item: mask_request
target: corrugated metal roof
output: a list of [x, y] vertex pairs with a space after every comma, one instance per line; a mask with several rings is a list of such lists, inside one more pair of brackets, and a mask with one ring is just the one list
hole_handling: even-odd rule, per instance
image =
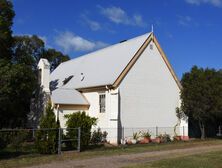
[[67, 104], [74, 105], [72, 104], [81, 105], [89, 105], [87, 101], [80, 92], [79, 92], [74, 89], [67, 89], [63, 88], [59, 88], [57, 89], [53, 91], [52, 90], [51, 98], [53, 103], [56, 104]]
[[[108, 47], [85, 55], [60, 64], [50, 75], [50, 80], [53, 81], [58, 80], [58, 87], [77, 89], [78, 88], [83, 88], [99, 86], [104, 85], [112, 85], [139, 49], [148, 37], [149, 37], [150, 33], [148, 33], [143, 35]], [[73, 75], [73, 77], [67, 84], [63, 86], [63, 82], [65, 78], [70, 76]]]

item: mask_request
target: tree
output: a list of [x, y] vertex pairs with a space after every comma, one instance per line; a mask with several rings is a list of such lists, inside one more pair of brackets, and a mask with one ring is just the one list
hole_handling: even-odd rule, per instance
[[15, 14], [13, 10], [13, 6], [11, 1], [7, 0], [0, 0], [0, 59], [4, 58], [5, 59], [10, 60], [12, 55], [11, 54], [11, 48], [13, 41], [12, 32], [11, 27], [13, 23], [13, 19]]
[[[31, 36], [16, 36], [12, 37], [12, 32], [11, 27], [13, 23], [13, 18], [15, 14], [13, 10], [13, 6], [11, 0], [0, 0], [0, 113], [0, 128], [5, 128], [24, 127], [27, 120], [27, 115], [30, 111], [30, 100], [34, 92], [41, 89], [36, 89], [38, 85], [37, 80], [38, 76], [37, 65], [40, 58], [47, 58], [52, 66], [51, 70], [54, 70], [60, 63], [69, 59], [69, 57], [53, 49], [47, 49], [43, 41], [39, 37], [35, 35]], [[40, 95], [36, 93], [35, 95]]]
[[[16, 64], [25, 64], [26, 66], [31, 68], [32, 70], [31, 74], [37, 79], [38, 77], [38, 71], [37, 67], [38, 63], [41, 58], [45, 58], [49, 60], [50, 66], [51, 71], [52, 71], [61, 63], [65, 61], [69, 60], [69, 56], [65, 55], [64, 56], [61, 52], [54, 50], [56, 49], [47, 49], [45, 46], [44, 41], [34, 34], [33, 36], [15, 36], [14, 39], [15, 37], [13, 48], [13, 63]], [[31, 102], [30, 109], [30, 113], [27, 114], [28, 119], [27, 126], [30, 127], [34, 128], [39, 124], [39, 120], [44, 110], [45, 103], [49, 96], [43, 92], [42, 88], [41, 88], [37, 84], [37, 80], [35, 84], [36, 86], [33, 90], [33, 96], [31, 100], [31, 97], [30, 96]]]
[[31, 36], [27, 36], [25, 35], [23, 36], [16, 36], [14, 37], [13, 50], [13, 63], [20, 64], [22, 63], [28, 66], [31, 66], [34, 71], [37, 70], [37, 65], [41, 57], [42, 58], [44, 56], [45, 48], [44, 42], [39, 38], [35, 35]]
[[58, 148], [58, 128], [60, 128], [59, 122], [56, 122], [56, 118], [52, 107], [50, 103], [49, 103], [46, 109], [46, 113], [42, 116], [40, 123], [40, 130], [37, 131], [36, 139], [35, 144], [37, 149], [40, 153], [47, 154], [56, 153]]
[[47, 49], [45, 46], [44, 41], [37, 36], [35, 35], [31, 36], [27, 36], [26, 35], [22, 36], [16, 36], [15, 35], [14, 40], [15, 38], [13, 46], [14, 55], [13, 62], [16, 63], [23, 63], [27, 65], [32, 66], [33, 70], [37, 70], [37, 65], [39, 61], [42, 58], [47, 58], [50, 64], [50, 70], [52, 71], [61, 63], [70, 59], [68, 55], [65, 55], [58, 51], [54, 49]]
[[[24, 127], [26, 126], [27, 116], [30, 111], [30, 101], [33, 95], [34, 91], [36, 96], [41, 95], [35, 91], [39, 90], [37, 80], [38, 76], [37, 65], [40, 58], [45, 58], [49, 59], [52, 66], [51, 70], [54, 70], [60, 63], [69, 59], [69, 57], [53, 49], [45, 49], [44, 43], [41, 39], [34, 35], [30, 37], [28, 36], [16, 36], [13, 45], [13, 54], [11, 60], [0, 59], [0, 112], [0, 118], [2, 122], [0, 124], [0, 128], [7, 128]], [[42, 114], [42, 111], [38, 111], [38, 113]]]
[[208, 69], [199, 68], [195, 65], [191, 70], [191, 72], [186, 73], [183, 75], [181, 83], [182, 83], [183, 88], [181, 92], [181, 96], [182, 102], [181, 108], [182, 110], [187, 116], [192, 118], [198, 122], [201, 133], [201, 138], [204, 139], [206, 135], [205, 134], [206, 125], [211, 121], [215, 121], [217, 117], [221, 116], [222, 112], [222, 74], [220, 71], [216, 71], [215, 69]]
[[36, 86], [36, 80], [35, 76], [32, 75], [32, 69], [23, 64], [12, 64], [7, 62], [6, 60], [0, 59], [0, 112], [1, 110], [0, 117], [1, 121], [0, 124], [0, 128], [7, 128], [24, 127], [26, 122], [26, 116], [29, 111], [29, 108], [30, 98], [34, 89]]

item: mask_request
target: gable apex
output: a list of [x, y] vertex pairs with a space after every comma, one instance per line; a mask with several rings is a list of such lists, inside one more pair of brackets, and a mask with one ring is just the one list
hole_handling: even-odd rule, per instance
[[159, 52], [167, 67], [175, 81], [180, 90], [182, 89], [181, 83], [180, 82], [166, 56], [157, 40], [152, 31], [148, 37], [143, 44], [136, 53], [127, 65], [123, 70], [119, 76], [113, 84], [113, 87], [116, 88], [120, 85], [121, 81], [122, 81], [133, 66], [139, 58], [150, 43], [152, 41], [156, 46]]

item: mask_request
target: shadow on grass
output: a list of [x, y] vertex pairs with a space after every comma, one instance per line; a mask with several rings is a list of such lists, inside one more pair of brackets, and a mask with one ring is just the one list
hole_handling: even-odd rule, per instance
[[34, 144], [26, 144], [21, 147], [17, 149], [14, 147], [13, 146], [9, 146], [1, 150], [0, 151], [0, 160], [3, 159], [8, 159], [15, 158], [21, 156], [36, 154], [37, 154], [37, 152], [35, 148]]

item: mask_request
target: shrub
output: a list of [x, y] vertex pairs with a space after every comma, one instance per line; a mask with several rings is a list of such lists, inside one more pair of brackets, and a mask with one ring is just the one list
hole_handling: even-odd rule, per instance
[[15, 131], [11, 137], [11, 138], [10, 142], [12, 147], [17, 151], [22, 147], [22, 145], [26, 140], [28, 133], [25, 131]]
[[[65, 118], [67, 118], [66, 127], [67, 125], [67, 137], [71, 139], [76, 139], [78, 138], [78, 130], [72, 128], [80, 128], [81, 130], [81, 138], [80, 136], [81, 144], [81, 149], [82, 149], [86, 148], [89, 144], [91, 135], [91, 128], [96, 125], [97, 119], [93, 117], [88, 116], [85, 112], [79, 112], [81, 111], [72, 114], [69, 114], [65, 115]], [[73, 146], [71, 147], [77, 147], [77, 140], [76, 141], [72, 141], [71, 145]]]
[[161, 134], [157, 137], [160, 138], [161, 142], [166, 143], [167, 142], [171, 142], [170, 135], [165, 133], [166, 134]]
[[108, 133], [105, 131], [102, 132], [100, 128], [98, 128], [98, 129], [93, 131], [91, 138], [91, 143], [95, 145], [101, 143], [107, 142], [106, 138], [107, 138]]
[[8, 132], [0, 132], [0, 150], [6, 148], [9, 142], [8, 139]]
[[28, 131], [22, 130], [11, 130], [7, 131], [4, 131], [0, 132], [0, 149], [4, 149], [5, 148], [9, 145], [17, 151], [22, 147], [22, 143], [24, 143], [26, 141], [28, 133], [26, 132]]
[[56, 122], [55, 115], [51, 106], [49, 103], [46, 109], [46, 114], [42, 116], [41, 120], [40, 121], [40, 130], [37, 130], [36, 135], [36, 139], [35, 144], [38, 151], [43, 154], [50, 154], [55, 153], [57, 152], [58, 144], [58, 128], [60, 127], [58, 123]]

